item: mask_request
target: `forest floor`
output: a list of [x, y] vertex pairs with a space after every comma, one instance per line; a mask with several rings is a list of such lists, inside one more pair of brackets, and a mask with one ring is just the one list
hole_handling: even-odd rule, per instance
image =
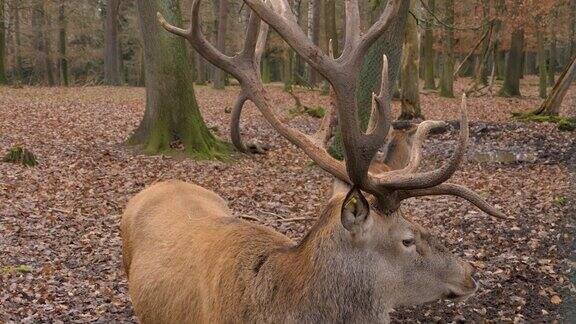
[[[0, 322], [135, 322], [127, 291], [126, 278], [121, 263], [120, 217], [128, 199], [150, 184], [167, 179], [179, 179], [195, 183], [215, 191], [227, 200], [236, 216], [244, 215], [281, 232], [298, 241], [313, 222], [325, 200], [331, 178], [270, 128], [253, 106], [246, 107], [242, 123], [244, 137], [272, 145], [267, 155], [245, 156], [237, 155], [230, 161], [196, 161], [165, 156], [146, 156], [123, 144], [143, 116], [145, 97], [144, 89], [123, 87], [51, 88], [16, 88], [0, 87], [0, 152], [3, 156], [13, 145], [23, 145], [37, 155], [39, 166], [31, 168], [0, 162]], [[420, 198], [407, 201], [402, 209], [435, 234], [453, 251], [476, 265], [481, 286], [477, 294], [464, 303], [440, 301], [423, 306], [398, 308], [391, 315], [395, 322], [450, 322], [455, 321], [534, 322], [571, 321], [565, 317], [574, 307], [575, 286], [569, 280], [576, 270], [574, 239], [576, 210], [576, 132], [559, 132], [554, 124], [516, 122], [511, 119], [511, 112], [533, 110], [540, 102], [537, 93], [537, 79], [527, 77], [522, 86], [523, 98], [473, 97], [468, 99], [471, 124], [471, 141], [467, 160], [455, 175], [453, 181], [474, 189], [513, 219], [503, 221], [489, 217], [467, 202], [453, 197]], [[238, 87], [218, 92], [207, 87], [196, 87], [197, 96], [207, 123], [223, 138], [228, 138], [230, 115], [223, 111], [233, 103]], [[460, 100], [440, 98], [435, 92], [421, 95], [423, 111], [428, 119], [456, 120]], [[437, 165], [447, 157], [455, 142], [457, 131], [451, 128], [446, 133], [432, 136], [425, 149], [425, 170]], [[292, 99], [277, 87], [271, 87], [275, 105], [293, 125], [310, 133], [319, 125], [319, 120], [306, 116], [287, 118]], [[315, 92], [298, 90], [303, 104], [326, 106], [329, 100]], [[576, 116], [576, 90], [571, 90], [564, 103], [563, 114]], [[457, 83], [456, 91], [460, 94], [468, 80]]]

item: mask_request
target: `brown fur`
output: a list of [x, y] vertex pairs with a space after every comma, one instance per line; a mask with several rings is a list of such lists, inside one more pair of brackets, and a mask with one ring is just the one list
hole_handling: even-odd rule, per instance
[[[354, 323], [385, 322], [391, 307], [430, 301], [452, 293], [462, 297], [473, 291], [470, 267], [435, 246], [423, 229], [397, 214], [383, 216], [372, 210], [363, 225], [352, 232], [345, 230], [340, 221], [340, 211], [344, 197], [338, 194], [331, 199], [318, 221], [301, 243], [297, 245], [286, 237], [270, 229], [231, 217], [225, 202], [214, 193], [198, 186], [178, 181], [169, 181], [156, 184], [142, 191], [130, 201], [122, 219], [121, 227], [125, 268], [129, 278], [129, 289], [136, 314], [143, 323], [242, 323], [246, 322], [289, 323], [346, 322]], [[401, 242], [407, 236], [417, 240], [413, 250], [403, 247]]]
[[[391, 170], [396, 170], [401, 169], [407, 165], [410, 157], [410, 151], [412, 147], [412, 140], [414, 135], [417, 130], [417, 126], [414, 125], [406, 129], [393, 129], [390, 133], [386, 144], [385, 145], [385, 156], [383, 163], [388, 168], [380, 170], [380, 172], [385, 172]], [[370, 171], [373, 173], [372, 168], [372, 163]]]

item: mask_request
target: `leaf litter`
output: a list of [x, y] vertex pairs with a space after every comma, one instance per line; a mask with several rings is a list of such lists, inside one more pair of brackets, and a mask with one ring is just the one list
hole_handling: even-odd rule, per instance
[[[40, 165], [32, 168], [0, 162], [0, 322], [136, 322], [130, 302], [121, 262], [120, 217], [128, 199], [151, 183], [168, 179], [179, 179], [195, 183], [215, 191], [228, 201], [235, 216], [272, 227], [298, 241], [312, 224], [326, 199], [331, 178], [269, 127], [251, 103], [246, 107], [242, 120], [243, 137], [271, 145], [267, 154], [250, 156], [235, 155], [231, 161], [197, 161], [166, 156], [147, 156], [123, 144], [144, 114], [144, 89], [120, 87], [95, 87], [91, 88], [0, 88], [0, 153], [17, 144], [34, 151]], [[471, 124], [469, 155], [499, 150], [529, 153], [536, 157], [531, 161], [483, 162], [468, 158], [451, 181], [471, 187], [512, 218], [505, 221], [491, 218], [466, 202], [454, 197], [431, 197], [407, 200], [402, 209], [435, 234], [453, 251], [475, 265], [481, 286], [477, 294], [464, 303], [457, 304], [441, 301], [422, 306], [397, 308], [391, 315], [394, 322], [470, 321], [519, 322], [545, 322], [562, 321], [567, 305], [574, 302], [574, 246], [576, 139], [576, 133], [559, 132], [555, 125], [511, 121], [510, 112], [531, 110], [539, 104], [536, 82], [529, 79], [523, 86], [524, 98], [477, 97], [468, 99]], [[223, 138], [228, 138], [230, 115], [225, 112], [233, 103], [239, 88], [218, 91], [198, 86], [196, 92], [205, 121]], [[449, 155], [455, 143], [458, 123], [452, 123], [446, 132], [431, 137], [425, 149], [424, 170], [440, 165]], [[431, 119], [456, 120], [459, 100], [442, 98], [432, 92], [421, 96], [424, 115]], [[304, 131], [313, 132], [320, 120], [304, 115], [291, 117], [288, 112], [293, 103], [290, 96], [282, 92], [280, 86], [271, 86], [272, 97], [284, 119]], [[297, 93], [305, 105], [326, 107], [330, 101], [317, 93], [298, 89]], [[576, 92], [571, 91], [564, 103], [564, 115], [575, 115]], [[461, 91], [467, 85], [459, 80], [456, 90]], [[394, 103], [394, 111], [398, 114], [398, 103]]]

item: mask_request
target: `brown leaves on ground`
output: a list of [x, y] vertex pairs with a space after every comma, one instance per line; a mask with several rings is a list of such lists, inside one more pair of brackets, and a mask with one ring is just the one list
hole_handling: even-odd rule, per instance
[[[97, 87], [93, 88], [0, 88], [0, 153], [17, 144], [30, 148], [37, 156], [40, 166], [30, 168], [0, 162], [0, 321], [135, 322], [127, 292], [126, 279], [121, 266], [121, 245], [118, 226], [121, 213], [128, 199], [150, 183], [174, 178], [192, 182], [213, 190], [228, 200], [235, 215], [273, 227], [297, 241], [310, 226], [324, 202], [330, 178], [270, 128], [251, 104], [243, 114], [242, 127], [245, 138], [271, 144], [271, 149], [266, 155], [246, 156], [238, 155], [230, 162], [202, 161], [143, 155], [122, 144], [143, 116], [144, 89]], [[574, 302], [570, 297], [576, 290], [570, 280], [576, 264], [568, 259], [574, 232], [574, 169], [576, 160], [575, 133], [560, 133], [554, 125], [512, 122], [509, 117], [512, 111], [527, 111], [539, 105], [536, 80], [529, 77], [522, 88], [526, 97], [509, 99], [488, 97], [470, 98], [471, 138], [468, 160], [452, 179], [475, 190], [514, 219], [503, 221], [491, 218], [464, 201], [451, 197], [433, 197], [408, 200], [402, 209], [429, 228], [456, 253], [473, 263], [478, 269], [481, 288], [467, 303], [457, 304], [440, 301], [429, 305], [397, 309], [391, 316], [397, 322], [466, 321], [523, 321], [548, 322], [561, 319], [563, 306]], [[217, 127], [220, 136], [228, 139], [230, 115], [223, 111], [233, 104], [238, 88], [219, 91], [197, 86], [197, 96], [208, 125]], [[438, 165], [449, 155], [455, 143], [456, 127], [451, 127], [448, 132], [432, 137], [425, 151], [425, 170]], [[430, 119], [456, 120], [460, 100], [440, 98], [435, 94], [422, 94], [423, 113]], [[273, 85], [271, 89], [275, 104], [288, 121], [287, 109], [293, 105], [292, 98]], [[297, 92], [305, 105], [326, 106], [329, 98], [301, 90]], [[512, 152], [533, 158], [518, 161], [480, 158], [487, 152]], [[317, 119], [299, 115], [289, 122], [311, 133], [320, 124]], [[571, 91], [564, 104], [566, 114], [575, 115], [575, 94]], [[458, 83], [458, 92], [465, 87], [466, 83]]]

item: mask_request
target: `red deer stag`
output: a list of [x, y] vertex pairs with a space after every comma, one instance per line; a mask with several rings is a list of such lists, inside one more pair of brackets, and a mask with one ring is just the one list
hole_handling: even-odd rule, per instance
[[[477, 194], [462, 186], [446, 183], [463, 158], [468, 137], [468, 128], [465, 97], [462, 102], [460, 136], [454, 153], [444, 166], [430, 172], [418, 172], [423, 142], [430, 129], [442, 123], [429, 121], [422, 123], [414, 135], [409, 161], [399, 170], [369, 170], [372, 160], [387, 136], [390, 126], [390, 108], [387, 79], [387, 63], [384, 59], [381, 92], [373, 97], [372, 121], [367, 132], [362, 132], [356, 117], [355, 88], [361, 62], [369, 47], [387, 29], [391, 17], [396, 15], [402, 0], [390, 0], [381, 17], [366, 33], [361, 33], [357, 0], [345, 1], [347, 30], [343, 54], [335, 59], [312, 44], [298, 27], [292, 13], [281, 8], [288, 2], [279, 0], [274, 8], [259, 0], [245, 0], [252, 10], [243, 52], [229, 58], [209, 44], [199, 29], [199, 0], [192, 3], [192, 23], [187, 31], [170, 25], [160, 17], [161, 24], [169, 31], [188, 39], [198, 52], [215, 65], [230, 73], [240, 81], [245, 95], [253, 102], [276, 130], [338, 180], [350, 186], [344, 194], [336, 192], [318, 218], [317, 222], [299, 244], [270, 229], [232, 217], [225, 201], [213, 192], [195, 185], [176, 181], [163, 182], [145, 189], [130, 200], [122, 219], [123, 256], [132, 301], [137, 315], [143, 323], [317, 323], [342, 322], [357, 323], [388, 322], [388, 312], [395, 306], [419, 304], [442, 298], [465, 298], [474, 293], [477, 287], [471, 266], [442, 248], [427, 231], [398, 211], [402, 199], [427, 195], [455, 195], [465, 198], [490, 215], [502, 217], [501, 213], [489, 205]], [[324, 148], [321, 129], [318, 136], [309, 136], [281, 122], [260, 80], [253, 58], [261, 19], [269, 24], [303, 57], [330, 82], [335, 92], [337, 114], [342, 132], [346, 159], [343, 163], [331, 157]]]

